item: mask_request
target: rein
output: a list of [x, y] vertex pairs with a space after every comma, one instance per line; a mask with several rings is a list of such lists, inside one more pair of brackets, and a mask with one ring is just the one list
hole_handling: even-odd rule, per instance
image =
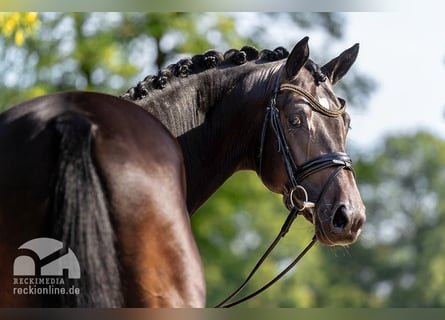
[[[316, 241], [315, 235], [303, 251], [282, 271], [277, 276], [257, 290], [250, 294], [233, 302], [229, 303], [247, 284], [265, 260], [289, 230], [291, 225], [296, 218], [298, 214], [309, 208], [314, 208], [316, 213], [318, 210], [318, 205], [337, 174], [343, 169], [354, 172], [351, 159], [345, 152], [335, 152], [329, 153], [308, 161], [300, 166], [297, 166], [294, 160], [284, 132], [284, 129], [280, 119], [280, 112], [277, 106], [277, 96], [280, 91], [288, 90], [296, 93], [304, 97], [310, 102], [309, 104], [313, 110], [329, 117], [338, 117], [344, 113], [346, 106], [342, 105], [340, 109], [336, 110], [331, 110], [324, 107], [310, 93], [295, 85], [291, 84], [280, 84], [281, 70], [276, 78], [273, 94], [270, 104], [267, 108], [265, 117], [262, 128], [259, 153], [259, 172], [261, 177], [262, 161], [265, 138], [268, 126], [270, 126], [275, 135], [278, 146], [278, 150], [282, 155], [283, 160], [291, 187], [289, 190], [286, 186], [284, 191], [288, 197], [288, 201], [284, 203], [290, 211], [277, 236], [264, 253], [239, 288], [214, 307], [218, 308], [222, 307], [227, 308], [237, 305], [251, 299], [264, 291], [280, 279], [292, 269], [312, 247]], [[298, 183], [315, 173], [330, 167], [336, 167], [336, 169], [328, 178], [320, 193], [316, 202], [309, 201], [309, 197], [305, 188]], [[297, 191], [303, 194], [304, 198], [299, 207], [294, 201], [294, 196]]]

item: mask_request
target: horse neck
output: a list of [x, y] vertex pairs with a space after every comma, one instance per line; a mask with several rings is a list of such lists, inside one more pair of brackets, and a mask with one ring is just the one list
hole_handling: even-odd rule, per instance
[[182, 149], [185, 163], [187, 180], [187, 204], [190, 214], [194, 213], [232, 174], [239, 170], [256, 170], [260, 133], [269, 93], [272, 87], [271, 80], [279, 64], [256, 65], [250, 63], [239, 67], [230, 67], [223, 69], [215, 69], [178, 81], [168, 88], [158, 90], [158, 95], [146, 98], [143, 107], [153, 114], [177, 137]]

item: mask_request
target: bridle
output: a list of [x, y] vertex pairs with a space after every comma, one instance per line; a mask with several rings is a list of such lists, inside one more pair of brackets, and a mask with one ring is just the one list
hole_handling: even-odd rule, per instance
[[[279, 85], [282, 69], [278, 72], [269, 106], [267, 107], [260, 138], [259, 159], [259, 173], [261, 177], [262, 163], [265, 139], [268, 127], [272, 129], [278, 145], [278, 150], [282, 155], [285, 168], [289, 181], [290, 186], [285, 186], [284, 194], [287, 195], [286, 206], [290, 211], [278, 234], [241, 285], [236, 290], [215, 307], [231, 307], [251, 299], [265, 290], [280, 279], [295, 266], [316, 242], [316, 236], [314, 235], [311, 241], [301, 253], [281, 272], [274, 278], [259, 289], [248, 295], [233, 302], [228, 303], [234, 297], [243, 289], [284, 235], [288, 232], [291, 225], [299, 213], [312, 207], [317, 214], [319, 205], [326, 192], [336, 176], [343, 168], [354, 173], [351, 160], [348, 154], [341, 152], [335, 152], [329, 153], [308, 161], [299, 166], [295, 162], [285, 135], [283, 126], [280, 117], [280, 112], [277, 106], [277, 97], [280, 91], [291, 91], [307, 99], [311, 108], [315, 111], [328, 117], [335, 118], [340, 116], [345, 112], [346, 106], [344, 103], [339, 109], [335, 110], [328, 109], [322, 106], [317, 99], [304, 89], [295, 85], [287, 83]], [[309, 176], [320, 171], [331, 167], [335, 167], [319, 194], [316, 202], [309, 201], [309, 196], [307, 190], [299, 183]], [[301, 194], [305, 197], [300, 203], [295, 203], [294, 198], [297, 192]]]

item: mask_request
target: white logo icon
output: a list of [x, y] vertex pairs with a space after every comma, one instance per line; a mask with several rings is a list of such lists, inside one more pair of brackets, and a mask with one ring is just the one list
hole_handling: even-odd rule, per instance
[[71, 249], [65, 247], [63, 243], [57, 240], [49, 238], [36, 238], [25, 243], [18, 248], [21, 251], [19, 256], [14, 260], [13, 271], [15, 276], [30, 276], [34, 277], [47, 276], [65, 276], [70, 279], [80, 279], [80, 266], [77, 258]]

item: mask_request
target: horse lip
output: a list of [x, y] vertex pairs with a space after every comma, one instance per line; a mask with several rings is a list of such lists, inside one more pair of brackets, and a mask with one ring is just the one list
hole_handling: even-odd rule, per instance
[[322, 228], [316, 228], [316, 236], [318, 241], [323, 244], [329, 246], [333, 246], [337, 245], [337, 244], [333, 242], [327, 237]]

